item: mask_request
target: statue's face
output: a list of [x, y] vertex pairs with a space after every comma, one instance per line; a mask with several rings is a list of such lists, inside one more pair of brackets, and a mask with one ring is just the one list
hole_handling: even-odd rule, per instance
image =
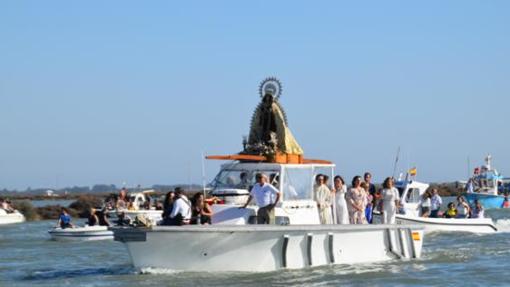
[[273, 102], [273, 96], [270, 94], [266, 94], [263, 99], [263, 103], [267, 106], [270, 106]]

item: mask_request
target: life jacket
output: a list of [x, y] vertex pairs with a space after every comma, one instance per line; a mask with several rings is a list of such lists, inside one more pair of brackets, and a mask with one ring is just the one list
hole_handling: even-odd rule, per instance
[[448, 209], [446, 212], [447, 215], [451, 217], [455, 217], [457, 214], [457, 210], [453, 208], [454, 209]]

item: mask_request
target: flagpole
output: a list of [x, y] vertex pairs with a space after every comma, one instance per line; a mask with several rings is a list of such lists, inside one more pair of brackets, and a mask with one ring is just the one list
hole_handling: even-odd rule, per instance
[[399, 162], [400, 146], [398, 146], [398, 147], [395, 160], [394, 164], [393, 173], [393, 178], [395, 178], [395, 176], [398, 160]]

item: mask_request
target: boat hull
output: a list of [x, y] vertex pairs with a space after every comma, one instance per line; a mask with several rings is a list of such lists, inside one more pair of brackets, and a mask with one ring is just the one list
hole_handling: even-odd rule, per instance
[[48, 231], [48, 232], [53, 240], [64, 241], [83, 241], [106, 240], [113, 240], [113, 232], [109, 230], [107, 226], [87, 226], [85, 227], [67, 228], [63, 229], [59, 228], [55, 228]]
[[473, 205], [475, 200], [478, 200], [482, 205], [485, 209], [490, 209], [503, 208], [504, 196], [500, 195], [481, 194], [477, 193], [469, 193], [465, 195], [465, 196], [468, 201], [470, 205]]
[[249, 225], [245, 226], [189, 226], [177, 227], [157, 226], [149, 229], [129, 228], [114, 228], [115, 240], [125, 242], [134, 266], [139, 269], [154, 268], [188, 271], [200, 270], [215, 271], [238, 271], [257, 272], [270, 271], [288, 268], [294, 269], [333, 264], [348, 264], [374, 262], [396, 259], [420, 258], [423, 239], [423, 228], [418, 226], [376, 225], [330, 225], [310, 226], [306, 225], [292, 226], [260, 225]]
[[402, 215], [397, 215], [396, 220], [398, 224], [419, 224], [424, 226], [427, 233], [432, 232], [459, 232], [482, 233], [492, 233], [497, 232], [497, 228], [493, 223], [492, 219], [488, 218], [471, 219], [441, 218], [430, 218], [414, 217]]
[[3, 211], [0, 215], [0, 225], [3, 225], [12, 224], [25, 222], [26, 219], [25, 219], [24, 215], [20, 213], [17, 211], [13, 213], [6, 213], [6, 212], [2, 210]]

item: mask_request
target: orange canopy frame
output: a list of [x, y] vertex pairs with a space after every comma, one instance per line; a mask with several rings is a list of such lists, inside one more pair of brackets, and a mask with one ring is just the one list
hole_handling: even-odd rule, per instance
[[[306, 159], [299, 155], [290, 154], [278, 153], [273, 161], [270, 162], [285, 164], [332, 164], [331, 161], [316, 159]], [[218, 155], [206, 156], [206, 159], [213, 160], [234, 160], [245, 161], [268, 162], [269, 160], [267, 157], [258, 155], [234, 154], [236, 155]]]

